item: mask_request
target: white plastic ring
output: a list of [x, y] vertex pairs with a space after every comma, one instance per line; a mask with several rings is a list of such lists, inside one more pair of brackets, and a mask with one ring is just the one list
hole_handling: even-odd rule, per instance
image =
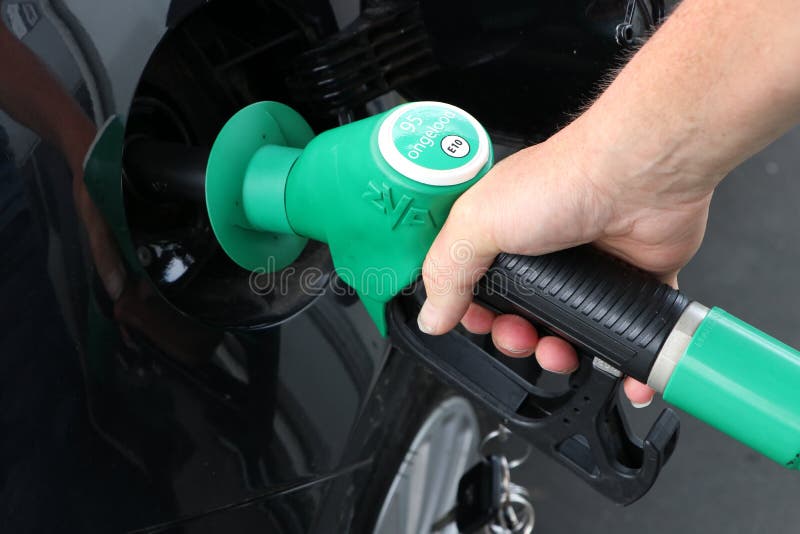
[[[460, 184], [470, 180], [475, 177], [488, 161], [490, 149], [488, 136], [479, 122], [471, 115], [458, 107], [445, 103], [430, 101], [422, 101], [399, 106], [382, 122], [378, 135], [378, 143], [380, 152], [388, 164], [398, 172], [411, 179], [420, 183], [437, 186], [447, 186]], [[441, 170], [427, 168], [411, 161], [400, 153], [394, 142], [393, 131], [395, 125], [401, 116], [417, 108], [433, 106], [440, 107], [453, 111], [464, 117], [474, 128], [478, 136], [478, 145], [476, 154], [464, 164], [453, 169]]]

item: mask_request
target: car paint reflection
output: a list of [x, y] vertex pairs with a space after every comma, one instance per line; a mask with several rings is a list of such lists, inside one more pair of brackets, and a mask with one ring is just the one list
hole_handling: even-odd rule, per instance
[[[360, 305], [343, 306], [333, 294], [324, 296], [306, 313], [283, 325], [254, 331], [215, 328], [183, 314], [164, 300], [145, 274], [132, 247], [120, 193], [123, 122], [114, 116], [105, 123], [85, 159], [95, 129], [91, 117], [96, 110], [80, 71], [52, 25], [43, 19], [23, 37], [22, 56], [0, 59], [0, 68], [9, 73], [11, 60], [28, 68], [44, 50], [43, 63], [56, 66], [33, 88], [21, 70], [0, 80], [0, 104], [5, 112], [0, 123], [0, 200], [0, 281], [2, 311], [0, 383], [2, 503], [10, 509], [5, 530], [119, 531], [203, 513], [300, 480], [311, 480], [358, 463], [344, 459], [353, 428], [386, 356], [386, 343], [374, 333]], [[317, 488], [259, 506], [260, 523], [281, 531], [307, 530], [323, 491]], [[42, 106], [21, 110], [7, 94], [15, 91], [24, 97], [38, 94], [60, 113], [48, 116]], [[75, 111], [71, 119], [63, 118], [66, 107]]]

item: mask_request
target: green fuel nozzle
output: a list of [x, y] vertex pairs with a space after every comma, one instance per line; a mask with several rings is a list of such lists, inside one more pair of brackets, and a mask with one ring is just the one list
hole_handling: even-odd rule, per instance
[[[315, 135], [303, 118], [289, 107], [275, 102], [261, 102], [242, 109], [224, 126], [211, 150], [206, 171], [206, 203], [214, 233], [225, 252], [244, 269], [276, 272], [292, 264], [311, 238], [328, 244], [338, 277], [355, 289], [382, 334], [387, 334], [386, 304], [419, 276], [424, 257], [457, 198], [490, 169], [494, 159], [488, 134], [475, 119], [461, 109], [439, 102], [406, 103], [386, 112]], [[498, 310], [518, 313], [571, 341], [597, 372], [623, 373], [654, 386], [667, 400], [784, 465], [796, 468], [800, 462], [800, 353], [717, 309], [708, 310], [646, 274], [586, 246], [538, 257], [501, 255], [480, 285], [495, 289], [477, 296]], [[510, 421], [518, 415], [509, 408], [495, 409]], [[478, 394], [479, 399], [490, 404], [495, 395]], [[477, 376], [455, 382], [476, 384]]]
[[274, 272], [286, 267], [300, 255], [308, 238], [328, 243], [338, 277], [355, 289], [382, 334], [386, 334], [385, 304], [419, 276], [424, 257], [458, 196], [488, 171], [494, 160], [489, 136], [475, 118], [455, 106], [437, 102], [407, 103], [381, 114], [327, 131], [315, 137], [304, 119], [290, 108], [275, 102], [261, 102], [244, 108], [231, 118], [221, 131], [211, 151], [206, 174], [206, 202], [213, 230], [226, 253], [244, 269]]

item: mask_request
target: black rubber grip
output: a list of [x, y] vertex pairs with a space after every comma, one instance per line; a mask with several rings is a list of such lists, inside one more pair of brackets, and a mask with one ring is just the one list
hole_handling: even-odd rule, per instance
[[588, 245], [536, 257], [501, 254], [478, 285], [477, 300], [501, 312], [518, 314], [570, 341], [585, 355], [598, 357], [628, 375], [645, 382], [657, 355], [670, 332], [689, 303], [684, 295], [645, 272]]

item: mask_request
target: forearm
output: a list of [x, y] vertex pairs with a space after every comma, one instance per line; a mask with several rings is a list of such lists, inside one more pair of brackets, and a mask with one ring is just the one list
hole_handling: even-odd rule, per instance
[[631, 60], [596, 102], [563, 133], [582, 146], [586, 154], [587, 174], [607, 172], [621, 176], [620, 165], [637, 183], [621, 183], [622, 187], [646, 187], [657, 193], [674, 193], [685, 196], [706, 194], [735, 166], [786, 131], [800, 118], [800, 27], [792, 16], [800, 4], [782, 0], [759, 2], [724, 2], [720, 0], [686, 0]]
[[83, 112], [77, 103], [41, 61], [22, 43], [2, 27], [0, 31], [0, 66], [5, 74], [0, 85], [0, 108], [16, 120], [59, 148], [73, 169], [80, 166], [84, 153], [94, 135], [94, 125]]

